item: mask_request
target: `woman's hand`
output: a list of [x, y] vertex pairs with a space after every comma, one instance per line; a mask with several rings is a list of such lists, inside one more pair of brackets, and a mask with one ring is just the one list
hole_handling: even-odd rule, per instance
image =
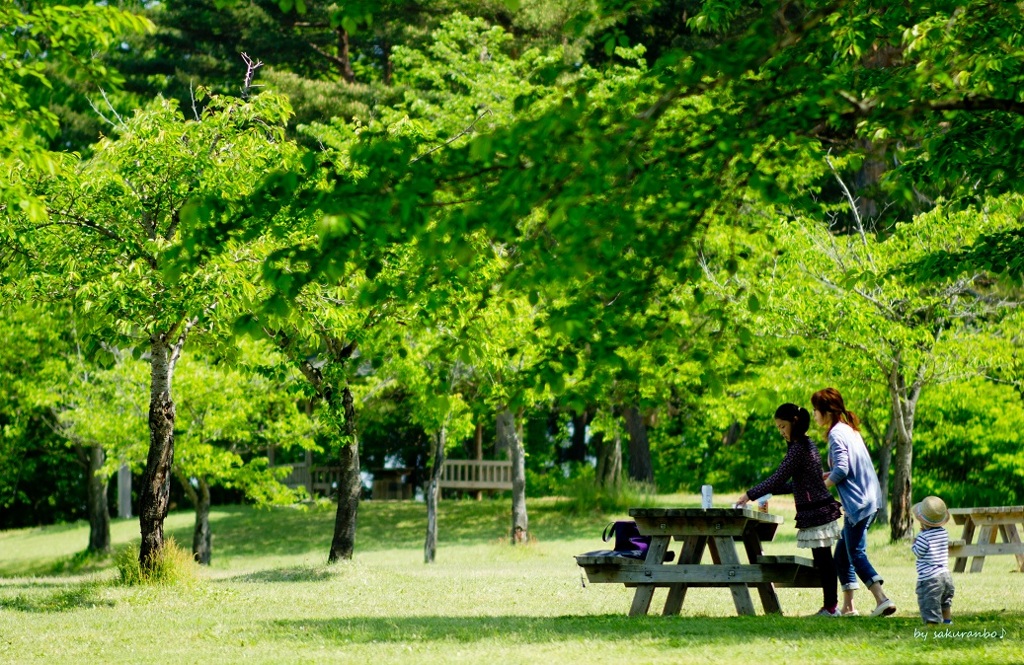
[[824, 472], [822, 478], [826, 487], [827, 488], [831, 488], [835, 486], [835, 485], [830, 479], [831, 472]]
[[742, 507], [750, 501], [750, 499], [746, 492], [739, 497], [739, 499], [733, 504], [737, 507]]

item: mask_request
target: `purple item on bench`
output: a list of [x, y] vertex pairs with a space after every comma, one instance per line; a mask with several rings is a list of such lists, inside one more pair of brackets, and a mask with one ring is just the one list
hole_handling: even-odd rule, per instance
[[[613, 549], [618, 555], [642, 560], [646, 558], [647, 551], [651, 542], [651, 537], [641, 535], [634, 520], [620, 520], [611, 522], [606, 526], [602, 535], [602, 541], [609, 542], [614, 535], [614, 545]], [[664, 561], [671, 561], [674, 557], [674, 553], [666, 552]]]

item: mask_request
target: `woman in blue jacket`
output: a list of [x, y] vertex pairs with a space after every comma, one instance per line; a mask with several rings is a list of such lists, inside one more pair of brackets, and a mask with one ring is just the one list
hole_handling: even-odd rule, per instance
[[867, 530], [875, 518], [880, 506], [880, 487], [868, 450], [858, 430], [859, 421], [855, 414], [846, 409], [842, 396], [836, 389], [829, 387], [814, 393], [811, 398], [815, 422], [827, 432], [829, 445], [828, 456], [830, 471], [822, 476], [827, 487], [836, 487], [845, 513], [842, 537], [836, 546], [835, 563], [843, 594], [842, 615], [847, 616], [857, 615], [854, 605], [854, 591], [859, 588], [857, 577], [865, 584], [874, 596], [877, 605], [870, 616], [892, 615], [896, 610], [896, 604], [886, 596], [882, 588], [884, 581], [867, 558]]

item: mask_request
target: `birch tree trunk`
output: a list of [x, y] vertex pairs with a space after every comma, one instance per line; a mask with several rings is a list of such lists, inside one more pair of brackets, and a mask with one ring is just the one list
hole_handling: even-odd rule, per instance
[[629, 477], [636, 481], [650, 484], [654, 481], [649, 442], [646, 428], [641, 414], [637, 406], [629, 406], [624, 412], [629, 438]]
[[344, 443], [340, 452], [340, 461], [342, 470], [338, 490], [338, 504], [332, 541], [328, 562], [333, 563], [341, 559], [352, 559], [353, 555], [358, 511], [362, 490], [354, 400], [349, 386], [345, 385], [342, 391], [342, 405], [344, 416]]
[[434, 436], [433, 464], [425, 492], [425, 499], [427, 510], [427, 523], [424, 547], [424, 563], [429, 564], [435, 562], [437, 543], [437, 518], [440, 488], [439, 483], [446, 458], [445, 452], [447, 432], [446, 427], [442, 426], [441, 430]]
[[509, 452], [509, 456], [512, 463], [512, 521], [510, 533], [510, 542], [514, 545], [528, 542], [528, 518], [525, 493], [525, 453], [523, 447], [522, 437], [518, 433], [516, 425], [516, 419], [511, 410], [506, 407], [497, 414], [496, 425], [499, 446], [505, 446]]
[[164, 544], [163, 524], [167, 514], [174, 449], [174, 431], [176, 408], [172, 396], [173, 372], [184, 342], [184, 335], [175, 343], [169, 343], [166, 335], [154, 335], [151, 339], [151, 392], [149, 414], [150, 444], [139, 500], [141, 540], [139, 557], [142, 570], [149, 570], [155, 556], [159, 554]]
[[88, 478], [87, 495], [90, 532], [88, 551], [92, 552], [105, 553], [110, 551], [110, 517], [107, 491], [108, 477], [102, 473], [102, 468], [105, 461], [105, 452], [102, 446], [94, 445], [88, 449], [89, 464], [87, 468]]

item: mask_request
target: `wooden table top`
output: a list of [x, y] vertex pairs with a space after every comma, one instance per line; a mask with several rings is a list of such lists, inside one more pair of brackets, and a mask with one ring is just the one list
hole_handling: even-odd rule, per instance
[[985, 507], [953, 508], [948, 510], [956, 524], [961, 525], [965, 523], [969, 517], [973, 520], [978, 517], [980, 522], [985, 518], [997, 520], [1001, 518], [1006, 520], [1017, 521], [1024, 519], [1024, 506], [999, 506], [995, 507]]
[[1005, 513], [1020, 512], [1024, 511], [1024, 506], [998, 506], [996, 507], [980, 507], [958, 508], [953, 508], [949, 509], [950, 514], [956, 515], [957, 514], [995, 513]]
[[664, 535], [679, 537], [694, 536], [726, 536], [743, 537], [754, 532], [762, 541], [772, 540], [779, 525], [783, 523], [783, 517], [746, 507], [744, 508], [630, 508], [629, 513], [635, 520], [641, 534], [653, 536]]
[[741, 508], [633, 508], [628, 510], [630, 517], [651, 519], [660, 518], [709, 520], [726, 519], [730, 520], [743, 519], [767, 523], [782, 524], [784, 520], [782, 516], [760, 511], [747, 507]]

